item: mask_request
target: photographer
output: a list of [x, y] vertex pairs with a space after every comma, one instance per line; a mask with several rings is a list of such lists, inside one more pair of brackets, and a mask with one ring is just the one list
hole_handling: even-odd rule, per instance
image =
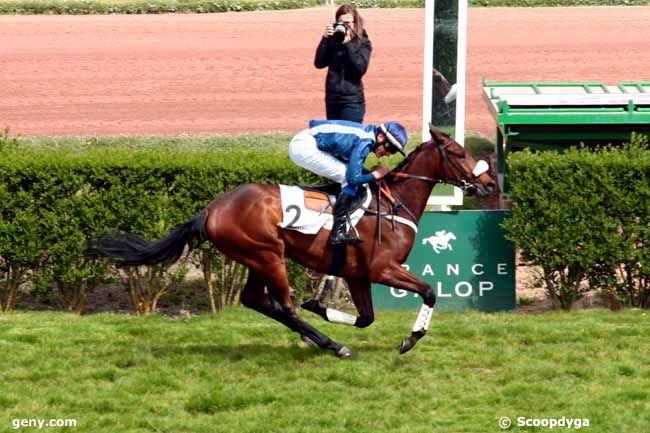
[[362, 77], [367, 70], [372, 49], [371, 43], [366, 32], [363, 27], [363, 21], [356, 8], [351, 5], [341, 5], [335, 15], [335, 23], [327, 25], [322, 38], [317, 48], [314, 63], [316, 68], [320, 69], [328, 67], [325, 96], [327, 120], [346, 120], [362, 123], [365, 113], [365, 101]]

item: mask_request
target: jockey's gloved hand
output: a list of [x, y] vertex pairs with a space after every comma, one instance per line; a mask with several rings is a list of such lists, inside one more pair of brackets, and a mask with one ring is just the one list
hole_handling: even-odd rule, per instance
[[378, 166], [374, 168], [373, 169], [371, 173], [376, 178], [374, 179], [378, 180], [386, 176], [392, 170], [388, 167], [384, 166]]

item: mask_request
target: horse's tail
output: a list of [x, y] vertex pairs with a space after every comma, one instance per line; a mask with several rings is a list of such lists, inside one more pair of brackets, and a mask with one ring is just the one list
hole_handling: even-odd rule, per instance
[[86, 254], [95, 257], [105, 257], [113, 259], [119, 264], [132, 266], [145, 265], [153, 265], [163, 263], [169, 265], [179, 260], [187, 244], [196, 239], [200, 242], [207, 240], [205, 228], [208, 213], [206, 209], [186, 222], [179, 225], [170, 230], [167, 236], [159, 240], [151, 242], [147, 241], [137, 234], [125, 233], [104, 236], [100, 238], [89, 240]]

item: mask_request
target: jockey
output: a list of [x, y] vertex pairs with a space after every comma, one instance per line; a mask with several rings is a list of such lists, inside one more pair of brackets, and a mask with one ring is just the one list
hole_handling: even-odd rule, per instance
[[338, 196], [334, 208], [334, 221], [330, 237], [330, 244], [353, 243], [363, 242], [361, 238], [348, 236], [346, 222], [350, 206], [357, 192], [357, 186], [382, 178], [391, 170], [386, 166], [378, 166], [368, 173], [364, 168], [365, 161], [370, 152], [374, 152], [378, 158], [398, 151], [404, 155], [404, 147], [407, 142], [407, 135], [404, 127], [396, 122], [387, 122], [380, 125], [364, 125], [354, 122], [342, 120], [311, 120], [308, 128], [295, 136], [289, 146], [289, 156], [294, 163], [312, 172], [341, 184], [341, 192]]

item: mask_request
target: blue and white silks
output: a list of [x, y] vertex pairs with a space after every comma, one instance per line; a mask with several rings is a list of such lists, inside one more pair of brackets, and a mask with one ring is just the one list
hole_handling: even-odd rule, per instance
[[309, 124], [309, 128], [296, 135], [291, 142], [289, 148], [289, 155], [293, 162], [308, 170], [341, 184], [344, 192], [350, 195], [355, 195], [358, 186], [372, 181], [374, 177], [369, 173], [364, 173], [364, 164], [367, 157], [374, 149], [376, 144], [375, 133], [376, 129], [375, 125], [364, 125], [354, 122], [339, 120], [312, 120]]

